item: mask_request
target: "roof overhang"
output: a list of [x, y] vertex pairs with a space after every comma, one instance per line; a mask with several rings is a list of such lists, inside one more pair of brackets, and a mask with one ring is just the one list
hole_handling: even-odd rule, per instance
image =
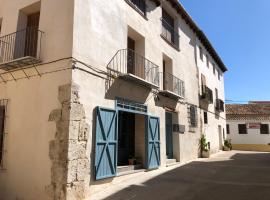
[[159, 5], [162, 3], [160, 2], [166, 1], [170, 3], [171, 5], [177, 12], [186, 22], [190, 27], [196, 34], [198, 38], [202, 43], [205, 47], [206, 49], [212, 57], [223, 72], [229, 71], [225, 65], [212, 45], [209, 40], [204, 33], [194, 21], [184, 8], [180, 3], [178, 0], [151, 0], [157, 4], [155, 5]]

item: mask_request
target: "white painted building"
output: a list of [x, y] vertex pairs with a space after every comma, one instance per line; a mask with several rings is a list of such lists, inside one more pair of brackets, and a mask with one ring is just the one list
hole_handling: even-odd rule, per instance
[[270, 151], [270, 134], [269, 130], [270, 122], [270, 103], [264, 102], [260, 102], [251, 102], [248, 104], [231, 104], [226, 105], [227, 125], [227, 137], [232, 140], [233, 147], [234, 149], [245, 150], [266, 151]]
[[[22, 199], [33, 200], [85, 199], [118, 181], [122, 171], [133, 170], [159, 169], [175, 162], [184, 163], [200, 157], [199, 140], [202, 134], [206, 132], [213, 154], [222, 146], [221, 132], [225, 128], [224, 121], [225, 116], [222, 107], [224, 96], [223, 74], [227, 69], [206, 37], [177, 0], [162, 1], [158, 0], [87, 0], [83, 1], [63, 0], [54, 1], [50, 0], [0, 0], [0, 144], [1, 149], [0, 184], [0, 196], [8, 200]], [[213, 102], [206, 108], [205, 101], [198, 97], [204, 95], [201, 91], [201, 73], [207, 77], [207, 86], [213, 90], [218, 88], [218, 95], [214, 96]], [[203, 48], [222, 76], [218, 79], [199, 59], [198, 47]], [[208, 114], [208, 126], [203, 125], [204, 109]]]
[[226, 118], [224, 106], [225, 97], [224, 86], [224, 72], [226, 71], [222, 62], [219, 58], [215, 59], [214, 58], [215, 55], [211, 54], [208, 47], [207, 47], [198, 40], [197, 39], [196, 46], [196, 61], [198, 68], [199, 73], [200, 103], [201, 111], [200, 111], [202, 122], [202, 133], [206, 135], [206, 139], [210, 142], [210, 152], [215, 153], [223, 149], [224, 139], [226, 139]]

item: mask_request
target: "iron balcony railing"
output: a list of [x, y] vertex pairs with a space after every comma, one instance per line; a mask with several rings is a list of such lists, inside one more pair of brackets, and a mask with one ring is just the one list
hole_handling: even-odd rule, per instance
[[159, 87], [159, 67], [155, 64], [144, 57], [138, 54], [134, 51], [130, 49], [121, 49], [123, 50], [118, 50], [117, 52], [111, 60], [108, 65], [107, 68], [112, 71], [119, 75], [124, 75], [131, 74]]
[[216, 99], [216, 106], [215, 106], [217, 111], [222, 112], [224, 112], [224, 101], [223, 101], [220, 99]]
[[162, 31], [161, 36], [175, 47], [178, 49], [179, 47], [179, 35], [178, 33], [165, 19], [161, 18], [162, 26]]
[[211, 89], [206, 86], [202, 86], [202, 92], [201, 99], [208, 101], [209, 103], [213, 103], [213, 93]]
[[185, 97], [185, 86], [184, 81], [183, 81], [175, 76], [169, 73], [165, 72], [164, 71], [161, 75], [163, 83], [163, 90], [172, 92], [183, 98]]
[[4, 63], [8, 63], [14, 60], [26, 57], [32, 57], [36, 59], [40, 59], [41, 40], [43, 32], [41, 31], [36, 27], [30, 27], [23, 30], [18, 31], [14, 33], [1, 37], [0, 38], [0, 64]]

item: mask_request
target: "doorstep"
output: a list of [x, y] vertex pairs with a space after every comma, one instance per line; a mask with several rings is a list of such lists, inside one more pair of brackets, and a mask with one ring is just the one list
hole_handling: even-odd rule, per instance
[[119, 166], [117, 168], [117, 176], [121, 176], [131, 174], [145, 171], [145, 168], [144, 170], [141, 164], [137, 164], [139, 165], [135, 165]]

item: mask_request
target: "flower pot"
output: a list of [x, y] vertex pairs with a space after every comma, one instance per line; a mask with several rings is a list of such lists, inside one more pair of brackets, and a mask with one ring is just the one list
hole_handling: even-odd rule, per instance
[[224, 151], [230, 151], [231, 149], [229, 147], [225, 146], [223, 148]]
[[136, 159], [130, 159], [128, 160], [129, 164], [130, 165], [136, 165]]
[[209, 158], [210, 156], [210, 151], [202, 151], [202, 157], [205, 158]]

